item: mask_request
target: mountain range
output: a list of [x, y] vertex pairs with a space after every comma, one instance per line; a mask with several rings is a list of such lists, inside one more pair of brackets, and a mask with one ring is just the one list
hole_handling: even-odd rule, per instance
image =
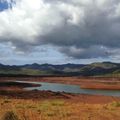
[[13, 76], [18, 75], [37, 76], [120, 76], [120, 63], [104, 62], [95, 62], [97, 63], [85, 64], [69, 64], [71, 63], [59, 65], [45, 64], [37, 64], [37, 63], [22, 65], [6, 65], [0, 64], [0, 76]]

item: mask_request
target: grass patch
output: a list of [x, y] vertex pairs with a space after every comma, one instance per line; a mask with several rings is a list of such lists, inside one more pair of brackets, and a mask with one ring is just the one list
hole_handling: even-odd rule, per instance
[[0, 104], [0, 108], [3, 108], [1, 109], [0, 110], [0, 120], [91, 120], [100, 120], [105, 117], [106, 120], [114, 120], [115, 116], [116, 117], [120, 118], [120, 113], [119, 115], [120, 107], [120, 102], [113, 102], [110, 104], [104, 104], [106, 105], [100, 104], [85, 104], [78, 101], [77, 102], [73, 101], [62, 100], [58, 99], [50, 100], [33, 100], [15, 99], [11, 99], [10, 98], [10, 102], [5, 103], [3, 102], [7, 100], [9, 101], [9, 99], [3, 98], [4, 99], [0, 99], [0, 103], [3, 103], [5, 104]]
[[116, 107], [120, 107], [120, 102], [116, 102], [116, 101], [112, 103], [111, 102], [111, 106]]

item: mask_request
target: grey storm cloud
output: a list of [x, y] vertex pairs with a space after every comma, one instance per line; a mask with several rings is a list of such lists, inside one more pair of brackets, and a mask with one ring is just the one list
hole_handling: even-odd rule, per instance
[[[106, 57], [113, 56], [119, 53], [114, 52], [112, 51], [118, 50], [120, 46], [120, 0], [15, 0], [13, 5], [11, 10], [11, 8], [4, 11], [0, 12], [0, 42], [10, 42], [14, 46], [15, 50], [24, 51], [28, 51], [37, 46], [46, 45], [52, 45], [58, 47], [58, 51], [70, 57], [81, 59], [89, 58]], [[11, 0], [7, 0], [8, 4], [11, 4]]]

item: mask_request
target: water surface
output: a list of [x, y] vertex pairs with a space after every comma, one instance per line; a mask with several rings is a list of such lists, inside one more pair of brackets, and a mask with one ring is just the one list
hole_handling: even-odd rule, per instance
[[88, 94], [97, 95], [95, 94], [100, 95], [115, 96], [120, 96], [120, 90], [101, 90], [87, 89], [83, 89], [79, 87], [81, 86], [77, 85], [70, 85], [57, 83], [53, 83], [39, 82], [22, 81], [18, 81], [16, 82], [28, 83], [39, 84], [42, 86], [36, 87], [28, 87], [24, 89], [29, 90], [47, 90], [55, 92], [64, 92], [68, 93], [83, 94]]

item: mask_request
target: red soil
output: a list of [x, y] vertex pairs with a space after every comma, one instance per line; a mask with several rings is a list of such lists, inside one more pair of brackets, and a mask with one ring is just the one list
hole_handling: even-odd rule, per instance
[[[77, 101], [84, 103], [92, 103], [90, 104], [98, 103], [102, 104], [103, 103], [107, 103], [115, 101], [120, 101], [120, 97], [103, 96], [97, 95], [93, 95], [75, 94], [71, 94], [61, 93], [57, 92], [57, 93], [49, 91], [36, 91], [38, 90], [30, 91], [24, 91], [20, 89], [19, 90], [15, 87], [12, 87], [12, 88], [10, 91], [7, 86], [6, 88], [0, 89], [0, 96], [3, 97], [13, 98], [28, 99], [66, 99], [75, 102], [79, 102]], [[29, 78], [1, 78], [2, 82], [4, 80], [23, 80], [28, 81], [26, 80], [33, 81], [48, 82], [57, 83], [74, 84], [82, 86], [80, 87], [88, 88], [88, 87], [92, 89], [116, 89], [114, 88], [119, 89], [120, 87], [120, 83], [119, 79], [115, 78], [116, 79], [110, 78], [88, 78], [70, 77], [33, 77]], [[7, 91], [6, 89], [7, 87]]]
[[20, 80], [24, 80], [35, 81], [43, 82], [58, 83], [70, 84], [74, 85], [72, 84], [76, 85], [80, 85], [81, 88], [90, 89], [101, 89], [116, 90], [120, 90], [120, 79], [118, 78], [103, 78], [87, 77], [89, 78], [85, 77], [87, 78], [83, 77], [33, 77], [31, 78], [25, 78]]
[[18, 91], [13, 90], [15, 91], [11, 90], [13, 91], [8, 90], [10, 91], [6, 90], [8, 91], [4, 90], [0, 90], [0, 97], [14, 98], [21, 99], [30, 99], [37, 100], [35, 99], [39, 100], [43, 100], [47, 99], [45, 100], [52, 99], [65, 99], [75, 102], [87, 103], [94, 104], [98, 103], [99, 104], [110, 103], [114, 101], [120, 101], [120, 97], [103, 96], [97, 95], [90, 95], [80, 94], [82, 95], [78, 94], [80, 95], [61, 93], [59, 92], [55, 93], [57, 92], [45, 91], [26, 91], [18, 90], [20, 91], [16, 90]]

